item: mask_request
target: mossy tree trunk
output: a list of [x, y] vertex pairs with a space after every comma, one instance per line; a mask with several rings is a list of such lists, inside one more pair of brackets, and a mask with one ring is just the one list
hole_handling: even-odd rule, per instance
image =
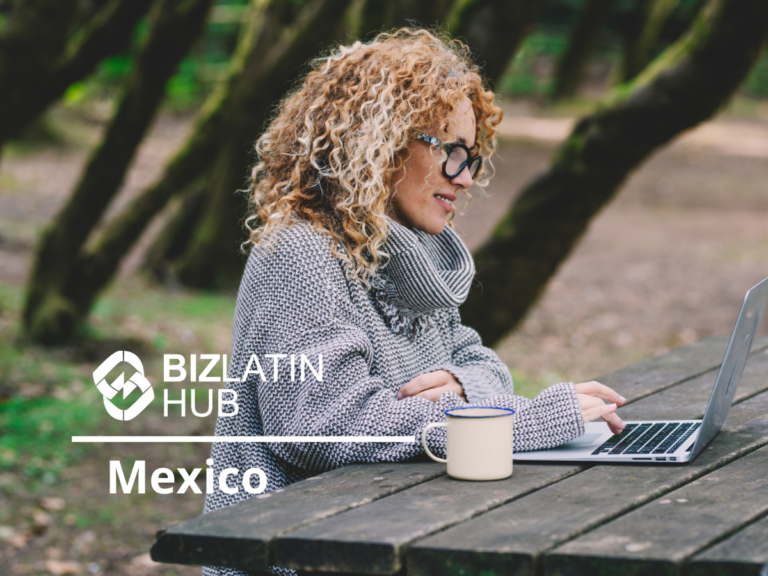
[[448, 21], [448, 30], [455, 37], [463, 39], [471, 49], [477, 62], [483, 64], [483, 74], [495, 84], [505, 71], [510, 60], [522, 42], [532, 29], [544, 0], [470, 0], [457, 3], [456, 9], [452, 11]]
[[[162, 178], [144, 191], [122, 213], [106, 224], [95, 240], [77, 242], [80, 248], [69, 253], [66, 263], [56, 266], [59, 273], [52, 283], [33, 282], [28, 293], [28, 311], [25, 317], [27, 332], [37, 340], [46, 343], [57, 343], [69, 338], [77, 325], [84, 321], [96, 298], [114, 276], [119, 264], [152, 219], [174, 195], [184, 193], [204, 183], [209, 190], [203, 212], [210, 210], [220, 213], [216, 202], [226, 203], [242, 185], [251, 142], [258, 135], [271, 105], [278, 100], [309, 54], [314, 53], [327, 34], [336, 32], [334, 25], [350, 0], [316, 0], [295, 12], [296, 4], [290, 0], [274, 0], [270, 4], [255, 3], [264, 10], [253, 14], [254, 24], [241, 39], [228, 81], [206, 103], [191, 137], [169, 163]], [[237, 229], [237, 239], [225, 251], [231, 257], [235, 252], [240, 238], [240, 214], [222, 219], [225, 226]], [[200, 254], [206, 253], [204, 228], [197, 227], [192, 239], [198, 243]], [[42, 269], [35, 279], [51, 276]], [[230, 177], [230, 185], [220, 185], [224, 177]], [[231, 268], [240, 269], [239, 255]], [[68, 247], [73, 248], [72, 236], [67, 235]], [[237, 169], [224, 169], [228, 165], [238, 164]], [[213, 241], [219, 247], [221, 235]]]
[[236, 191], [245, 189], [249, 165], [253, 164], [252, 147], [268, 119], [271, 107], [278, 102], [305, 62], [308, 54], [315, 54], [320, 46], [330, 41], [337, 34], [337, 24], [349, 4], [349, 0], [315, 0], [290, 21], [277, 28], [279, 35], [275, 38], [265, 33], [256, 50], [260, 57], [259, 63], [248, 70], [233, 99], [233, 108], [239, 112], [227, 135], [227, 140], [218, 156], [209, 183], [210, 191], [202, 217], [185, 252], [174, 264], [175, 271], [185, 285], [200, 288], [236, 287], [242, 274], [244, 259], [238, 248], [247, 238], [242, 225], [246, 212], [246, 198]]
[[195, 183], [190, 191], [181, 196], [169, 220], [147, 251], [144, 257], [143, 268], [159, 281], [174, 284], [176, 279], [175, 274], [170, 267], [171, 262], [182, 255], [191, 239], [196, 226], [201, 219], [205, 205], [206, 179], [202, 178], [199, 182]]
[[554, 101], [574, 96], [579, 88], [588, 60], [601, 29], [615, 0], [588, 0], [586, 6], [580, 14], [570, 36], [566, 50], [557, 64], [551, 98]]
[[483, 289], [472, 291], [462, 310], [463, 318], [479, 331], [485, 343], [491, 345], [518, 324], [587, 228], [590, 221], [614, 195], [630, 172], [660, 146], [715, 114], [744, 79], [764, 47], [768, 33], [768, 3], [763, 0], [710, 0], [685, 35], [670, 47], [630, 84], [618, 87], [598, 111], [582, 119], [553, 156], [550, 167], [526, 187], [494, 231], [491, 239], [476, 252], [477, 278]]
[[136, 24], [147, 12], [153, 0], [112, 0], [107, 2], [80, 26], [74, 26], [80, 12], [76, 9], [80, 3], [72, 0], [27, 0], [20, 3], [0, 35], [0, 106], [0, 147], [32, 124], [44, 110], [63, 95], [68, 86], [90, 74], [101, 60], [128, 47]]
[[[236, 192], [247, 187], [246, 179], [248, 166], [252, 164], [251, 145], [260, 132], [266, 120], [268, 107], [282, 96], [284, 86], [290, 81], [307, 54], [316, 50], [316, 46], [332, 38], [334, 29], [332, 25], [346, 8], [347, 2], [336, 0], [331, 3], [326, 0], [323, 10], [338, 16], [327, 21], [326, 27], [315, 25], [307, 28], [299, 21], [287, 32], [287, 36], [302, 38], [302, 43], [293, 47], [293, 55], [287, 53], [280, 57], [289, 63], [269, 71], [270, 77], [259, 83], [266, 90], [249, 97], [248, 113], [240, 117], [227, 145], [220, 153], [210, 181], [212, 194], [209, 198], [201, 220], [195, 229], [195, 233], [184, 254], [175, 260], [173, 268], [184, 285], [200, 288], [235, 287], [239, 281], [245, 263], [238, 246], [248, 238], [243, 230], [242, 223], [247, 211], [246, 198]], [[512, 54], [531, 27], [541, 1], [529, 0], [513, 2], [478, 0], [472, 10], [468, 10], [457, 21], [462, 22], [465, 27], [456, 26], [458, 31], [464, 30], [476, 46], [482, 46], [480, 57], [486, 60], [486, 70], [494, 81], [500, 76]], [[420, 9], [435, 15], [445, 14], [445, 7], [440, 3], [425, 2]], [[388, 7], [386, 24], [397, 25], [398, 11], [396, 5]], [[295, 44], [295, 39], [273, 47], [272, 53], [282, 51]], [[513, 25], [504, 27], [497, 22], [502, 18]], [[489, 26], [485, 34], [481, 33], [483, 26]], [[311, 22], [323, 21], [313, 16]], [[377, 3], [366, 4], [368, 10]]]
[[[67, 291], [74, 295], [80, 320], [84, 320], [96, 298], [112, 279], [122, 261], [152, 220], [174, 196], [184, 196], [188, 191], [205, 186], [213, 164], [226, 139], [226, 134], [236, 115], [234, 108], [235, 95], [250, 66], [257, 65], [262, 55], [256, 51], [257, 41], [266, 27], [275, 22], [269, 22], [266, 13], [276, 0], [271, 3], [253, 2], [251, 16], [240, 35], [227, 79], [212, 93], [203, 106], [196, 120], [190, 137], [168, 163], [161, 177], [142, 192], [127, 208], [108, 223], [96, 240], [85, 246], [76, 259], [70, 276], [75, 284]], [[176, 241], [170, 237], [174, 233], [169, 229], [161, 234], [160, 245], [153, 247], [151, 265], [155, 273], [167, 273], [169, 269], [167, 247], [174, 245], [171, 258], [183, 253], [183, 247], [175, 246]], [[185, 243], [190, 238], [200, 212], [196, 210], [185, 219], [188, 229], [184, 231]], [[178, 220], [174, 217], [168, 226], [175, 228]]]
[[25, 326], [32, 339], [42, 342], [58, 342], [70, 336], [80, 315], [76, 305], [77, 292], [71, 289], [80, 285], [80, 278], [72, 278], [73, 266], [80, 251], [111, 200], [120, 188], [129, 164], [154, 117], [163, 95], [166, 83], [201, 31], [212, 0], [162, 0], [153, 11], [149, 36], [137, 59], [126, 89], [101, 143], [92, 155], [70, 199], [41, 238], [29, 282], [24, 316]]
[[653, 52], [656, 48], [662, 31], [667, 21], [678, 4], [680, 0], [653, 0], [642, 4], [643, 16], [643, 23], [638, 33], [628, 45], [625, 50], [622, 61], [621, 80], [625, 82], [634, 78], [645, 68], [652, 58]]

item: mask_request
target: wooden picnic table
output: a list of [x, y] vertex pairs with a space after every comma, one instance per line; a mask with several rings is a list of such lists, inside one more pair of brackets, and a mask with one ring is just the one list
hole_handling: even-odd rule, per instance
[[[254, 571], [272, 565], [294, 568], [302, 573], [395, 574], [400, 576], [501, 575], [684, 574], [694, 576], [729, 574], [768, 576], [768, 338], [756, 340], [725, 428], [692, 463], [685, 465], [601, 465], [516, 463], [511, 479], [489, 482], [461, 482], [445, 476], [445, 466], [430, 462], [346, 466], [159, 531], [151, 553], [153, 560], [181, 564], [232, 566]], [[621, 393], [629, 402], [620, 412], [624, 419], [701, 419], [728, 339], [710, 338], [597, 378]]]

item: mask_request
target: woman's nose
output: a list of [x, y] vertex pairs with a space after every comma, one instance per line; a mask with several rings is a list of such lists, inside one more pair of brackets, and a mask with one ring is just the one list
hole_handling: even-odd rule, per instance
[[451, 179], [451, 183], [464, 189], [467, 189], [471, 187], [473, 183], [473, 179], [469, 171], [468, 167], [465, 166], [460, 173]]

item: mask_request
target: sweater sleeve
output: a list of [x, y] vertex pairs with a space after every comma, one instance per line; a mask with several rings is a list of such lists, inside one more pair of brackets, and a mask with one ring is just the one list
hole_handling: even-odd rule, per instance
[[460, 318], [458, 309], [450, 309], [449, 314], [450, 334], [452, 334], [451, 359], [451, 365], [445, 367], [462, 385], [468, 401], [475, 404], [488, 397], [503, 394], [513, 394], [513, 382], [508, 367], [501, 361], [493, 350], [482, 345], [480, 337], [476, 331], [462, 324]]
[[[245, 272], [257, 282], [251, 297], [243, 296], [243, 310], [238, 316], [249, 320], [236, 327], [236, 346], [262, 357], [267, 354], [282, 354], [274, 371], [272, 361], [262, 366], [263, 376], [251, 372], [243, 384], [255, 394], [255, 408], [259, 410], [265, 436], [416, 436], [415, 443], [323, 442], [304, 443], [294, 442], [269, 444], [269, 449], [284, 462], [310, 472], [320, 472], [357, 462], [405, 461], [422, 453], [420, 434], [426, 423], [444, 421], [444, 410], [463, 403], [456, 394], [446, 394], [437, 403], [421, 398], [396, 399], [396, 392], [380, 378], [373, 375], [374, 348], [365, 331], [352, 321], [354, 309], [340, 263], [330, 256], [330, 251], [317, 246], [316, 236], [305, 235], [302, 242], [258, 258], [257, 264]], [[431, 450], [436, 454], [445, 454], [445, 432], [439, 428], [428, 435]], [[301, 378], [300, 361], [302, 356], [317, 369], [322, 356], [322, 379], [307, 371]], [[295, 368], [291, 369], [290, 356], [295, 358]]]
[[[456, 394], [446, 392], [436, 403], [416, 397], [397, 400], [395, 390], [374, 374], [374, 348], [364, 329], [352, 320], [354, 306], [339, 262], [322, 249], [282, 252], [278, 249], [272, 256], [258, 259], [258, 269], [248, 272], [259, 277], [260, 293], [269, 297], [252, 297], [240, 316], [249, 318], [238, 330], [238, 347], [255, 351], [260, 355], [279, 354], [274, 372], [271, 365], [263, 367], [264, 376], [252, 372], [243, 384], [254, 391], [265, 436], [415, 436], [414, 443], [388, 442], [376, 443], [360, 442], [291, 442], [270, 444], [270, 450], [288, 464], [313, 472], [320, 472], [356, 462], [404, 461], [422, 453], [420, 434], [427, 423], [445, 421], [444, 410], [464, 404]], [[497, 385], [500, 393], [506, 385], [510, 393], [495, 394], [490, 400], [496, 405], [515, 409], [515, 449], [520, 450], [555, 446], [581, 434], [583, 426], [572, 385], [560, 385], [547, 389], [535, 401], [511, 395], [511, 381]], [[470, 332], [459, 332], [462, 344], [455, 356], [458, 367], [468, 370], [483, 362], [478, 356], [481, 346], [473, 353]], [[437, 455], [445, 455], [445, 429], [436, 429], [428, 435], [429, 448]], [[302, 380], [298, 366], [302, 355], [316, 368], [322, 355], [322, 379], [309, 372]], [[507, 370], [496, 357], [496, 372]], [[288, 360], [296, 358], [296, 368], [292, 370]]]
[[469, 403], [510, 407], [516, 410], [514, 428], [514, 451], [525, 451], [555, 447], [584, 433], [584, 424], [573, 383], [561, 383], [545, 389], [533, 400], [513, 394], [513, 383], [508, 367], [501, 361], [493, 350], [482, 345], [480, 337], [477, 332], [461, 323], [458, 309], [450, 311], [451, 332], [453, 336], [451, 364], [442, 368], [452, 373], [462, 386]]

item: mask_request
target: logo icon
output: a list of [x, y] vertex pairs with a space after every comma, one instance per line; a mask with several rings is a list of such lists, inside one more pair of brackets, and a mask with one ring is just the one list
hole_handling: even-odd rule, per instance
[[[110, 416], [117, 420], [126, 421], [131, 420], [143, 411], [154, 399], [154, 392], [149, 381], [145, 378], [143, 364], [135, 354], [127, 351], [117, 351], [98, 366], [92, 375], [98, 389], [102, 394], [105, 407]], [[134, 404], [125, 410], [119, 408], [110, 401], [122, 390], [123, 398], [127, 398], [129, 394], [137, 388], [143, 393]], [[121, 362], [125, 362], [131, 365], [136, 371], [126, 382], [124, 372], [111, 384], [106, 381], [106, 376]]]

